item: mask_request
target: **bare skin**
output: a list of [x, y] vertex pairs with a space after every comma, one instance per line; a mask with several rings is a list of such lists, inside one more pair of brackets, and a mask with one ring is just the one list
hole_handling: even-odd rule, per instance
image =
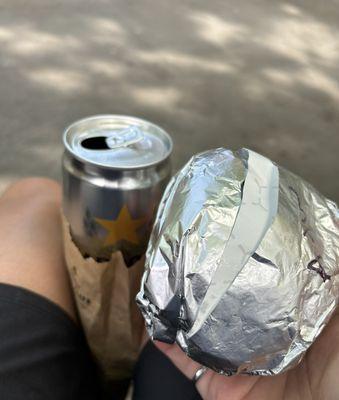
[[0, 282], [23, 287], [46, 297], [60, 306], [76, 321], [76, 314], [67, 272], [63, 256], [60, 213], [61, 199], [61, 189], [59, 184], [51, 180], [43, 178], [26, 178], [15, 183], [8, 188], [0, 198], [0, 219], [1, 223], [0, 236]]
[[[197, 383], [198, 390], [204, 400], [338, 400], [339, 396], [339, 314], [337, 313], [308, 352], [300, 364], [295, 368], [283, 374], [274, 377], [240, 376], [225, 377], [211, 371], [206, 372]], [[190, 380], [201, 366], [185, 355], [177, 345], [170, 345], [155, 341], [156, 346], [167, 355], [170, 359]]]

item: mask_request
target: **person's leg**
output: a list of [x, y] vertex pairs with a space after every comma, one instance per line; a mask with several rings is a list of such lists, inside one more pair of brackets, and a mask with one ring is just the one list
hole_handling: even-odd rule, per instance
[[188, 380], [161, 351], [156, 348], [152, 341], [148, 341], [142, 350], [135, 369], [134, 378], [134, 385], [133, 400], [194, 400], [202, 400], [192, 381]]
[[95, 371], [82, 334], [76, 322], [76, 315], [67, 274], [63, 258], [60, 219], [60, 189], [58, 184], [50, 180], [39, 178], [30, 178], [18, 182], [7, 189], [0, 199], [0, 386], [0, 399], [13, 400], [26, 399], [43, 400], [98, 399], [97, 387], [93, 384], [96, 380]]
[[0, 282], [12, 284], [29, 289], [51, 300], [60, 306], [75, 320], [75, 311], [68, 278], [63, 258], [60, 214], [61, 194], [60, 186], [54, 181], [43, 178], [28, 178], [17, 182], [8, 188], [0, 199]]

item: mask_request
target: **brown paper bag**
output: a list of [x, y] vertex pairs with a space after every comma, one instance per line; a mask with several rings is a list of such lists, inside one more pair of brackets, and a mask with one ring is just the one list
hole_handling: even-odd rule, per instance
[[112, 380], [122, 380], [130, 377], [138, 354], [143, 328], [143, 320], [135, 302], [135, 297], [139, 289], [144, 263], [143, 258], [130, 267], [126, 266], [122, 255], [120, 251], [113, 253], [110, 260], [106, 262], [97, 262], [92, 258], [84, 258], [72, 240], [68, 223], [63, 215], [63, 224], [64, 246], [66, 262], [74, 292], [75, 299], [80, 319], [90, 348], [99, 365], [102, 369], [107, 379]]

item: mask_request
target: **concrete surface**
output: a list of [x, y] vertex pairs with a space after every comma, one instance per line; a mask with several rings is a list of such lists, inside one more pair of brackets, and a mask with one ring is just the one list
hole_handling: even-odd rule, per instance
[[1, 136], [0, 165], [0, 190], [19, 177], [30, 175], [44, 175], [59, 178], [62, 129], [77, 118], [99, 113], [123, 113], [147, 118], [161, 125], [171, 133], [175, 141], [174, 161], [177, 169], [195, 152], [218, 146], [234, 148], [245, 146], [263, 153], [307, 179], [329, 197], [339, 201], [339, 83], [339, 0], [310, 0], [289, 2], [270, 0], [241, 1], [237, 0], [182, 1], [148, 0], [53, 0], [2, 0], [0, 6], [0, 108]]

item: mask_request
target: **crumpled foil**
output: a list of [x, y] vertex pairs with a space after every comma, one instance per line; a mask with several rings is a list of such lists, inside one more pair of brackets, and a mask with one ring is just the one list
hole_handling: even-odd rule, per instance
[[219, 373], [228, 375], [239, 374], [274, 375], [296, 365], [327, 323], [336, 307], [339, 293], [339, 213], [335, 203], [327, 199], [299, 177], [252, 151], [245, 149], [234, 152], [221, 148], [195, 155], [170, 182], [161, 202], [147, 252], [146, 267], [137, 301], [145, 319], [148, 332], [153, 339], [170, 343], [177, 342], [186, 354], [199, 363]]

